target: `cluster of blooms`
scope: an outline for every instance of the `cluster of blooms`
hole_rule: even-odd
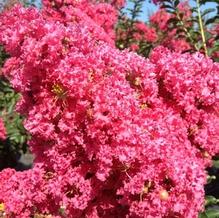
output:
[[[174,51],[178,51],[181,52],[190,50],[191,48],[190,44],[186,41],[186,39],[185,32],[183,36],[182,34],[183,33],[181,30],[181,34],[178,38],[177,29],[172,27],[170,31],[170,27],[171,23],[170,22],[169,23],[170,19],[176,19],[176,15],[166,12],[165,9],[159,9],[158,11],[153,14],[150,18],[151,23],[156,29],[157,34],[160,35],[159,39],[160,37],[159,45],[162,45]],[[183,24],[183,28],[188,27],[192,24],[186,21],[191,17],[191,10],[188,4],[188,2],[181,2],[177,7],[179,11]]]
[[[153,3],[157,5],[162,3],[164,1],[162,0],[152,0]]]
[[[212,28],[207,30],[209,35],[213,36],[211,38],[207,40],[207,44],[206,42],[208,48],[214,48],[212,49],[208,49],[211,50],[210,55],[212,58],[218,62],[219,58],[219,52],[217,48],[218,48],[217,44],[218,42],[219,28],[219,24],[217,23],[213,25]]]
[[[156,41],[157,37],[156,33],[154,29],[147,26],[145,23],[141,22],[137,22],[136,24],[135,22],[136,33],[137,31],[138,33],[139,31],[139,35],[138,37],[137,33],[136,34],[136,39],[140,40],[144,40],[143,39],[149,42],[153,42]]]
[[[75,1],[69,0],[65,1],[55,0],[43,0],[43,11],[42,13],[50,19],[59,20],[60,22],[69,23],[69,22],[74,23],[80,23],[85,26],[89,27],[91,32],[95,33],[95,37],[102,34],[104,38],[108,38],[108,42],[110,39],[113,45],[113,39],[115,38],[115,34],[113,28],[117,20],[117,8],[125,2],[116,1],[112,1],[110,4],[103,2],[83,0]]]
[[[132,27],[128,27],[129,25],[129,18],[124,16],[121,20],[122,25],[117,28],[116,36],[116,40],[119,48],[123,49],[128,47],[131,51],[134,51],[139,52],[140,49],[142,44],[148,43],[150,44],[156,42],[157,38],[156,30],[143,22],[137,21],[134,23]]]
[[[8,218],[51,217],[87,218],[116,217],[197,218],[204,205],[204,186],[206,179],[204,157],[200,158],[200,149],[193,145],[198,144],[211,155],[218,152],[218,136],[216,132],[218,100],[217,79],[218,65],[199,55],[182,55],[158,48],[152,56],[150,61],[130,52],[117,50],[111,44],[104,29],[100,25],[99,30],[101,37],[84,22],[60,22],[60,17],[50,17],[48,13],[40,12],[33,8],[16,7],[0,16],[0,42],[11,56],[4,65],[3,72],[17,91],[23,95],[16,108],[26,117],[24,125],[32,136],[29,144],[35,157],[34,169],[22,172],[6,169],[0,173],[0,203],[4,205],[4,212]],[[201,106],[196,104],[196,97],[202,102]],[[195,137],[188,137],[188,130]],[[173,101],[168,102],[171,92]],[[192,133],[197,125],[197,134]],[[202,128],[198,127],[201,119]],[[209,111],[204,107],[209,106]]]
[[[152,43],[156,41],[157,40],[157,36],[156,32],[154,28],[150,27],[144,23],[142,22],[136,22],[134,25],[134,31],[133,38],[136,43],[132,43],[130,47],[133,50],[138,50],[141,43],[141,42],[145,42]]]
[[[167,13],[165,9],[158,9],[155,13],[150,16],[150,22],[158,29],[162,31],[167,31],[168,29],[168,21],[171,17],[171,14]]]
[[[155,28],[143,22],[138,21],[134,22],[132,27],[126,27],[130,21],[129,22],[129,18],[125,17],[123,17],[122,21],[123,25],[121,27],[117,28],[116,39],[119,43],[119,47],[124,48],[124,47],[128,47],[133,51],[139,51],[142,45],[145,44],[152,44],[157,42],[158,38],[158,36]]]
[[[125,0],[105,0],[104,2],[110,3],[111,5],[118,9],[120,9],[124,7],[126,2]]]
[[[6,132],[4,124],[2,119],[0,117],[0,140],[5,140],[6,138]]]
[[[180,38],[179,36],[177,28],[173,27],[170,21],[175,19],[176,20],[180,18],[175,14],[168,13],[165,9],[161,8],[151,15],[149,25],[139,21],[134,22],[133,26],[129,27],[126,23],[130,21],[127,19],[125,19],[121,22],[124,22],[124,27],[122,26],[117,32],[117,39],[121,44],[125,44],[125,47],[129,47],[132,51],[136,51],[145,54],[141,50],[146,43],[146,50],[149,46],[149,48],[154,47],[157,45],[162,45],[168,48],[173,51],[185,52],[186,51],[191,50],[191,46],[189,42],[187,42],[187,38],[186,34],[182,31],[180,31]],[[177,7],[179,13],[183,23],[183,27],[180,27],[181,29],[190,27],[192,24],[191,22],[187,22],[191,17],[191,10],[189,6],[188,2],[181,2]],[[128,29],[125,27],[128,26]]]
[[[199,35],[196,35],[191,29],[195,30],[197,28],[195,18],[192,14],[193,9],[190,6],[189,1],[185,0],[180,2],[177,7],[177,10],[172,9],[167,6],[169,5],[168,1],[155,1],[160,4],[160,9],[155,12],[150,18],[150,25],[155,28],[158,38],[155,45],[162,45],[168,48],[173,51],[181,52],[181,53],[189,51],[194,51],[198,50],[198,41],[200,41]],[[206,43],[209,55],[214,59],[218,61],[219,53],[217,47],[217,43],[218,29],[217,24],[210,25],[206,24],[208,20],[205,13],[203,12],[202,16],[205,21],[204,23],[204,27],[206,38]],[[201,48],[201,52],[205,53],[204,52]],[[172,11],[174,10],[174,13],[169,12]],[[173,25],[174,22],[178,24]]]
[[[191,55],[187,53],[186,54],[172,53],[165,48],[159,47],[152,52],[151,60],[156,66],[157,78],[160,84],[160,93],[163,97],[169,106],[173,108],[176,112],[180,114],[186,122],[187,127],[189,131],[189,136],[192,143],[202,151],[204,155],[211,157],[219,152],[219,107],[219,79],[218,75],[219,71],[219,64],[215,63],[210,59],[206,59],[202,54],[195,54]]]

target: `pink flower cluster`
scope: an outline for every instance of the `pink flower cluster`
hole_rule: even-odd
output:
[[[161,4],[162,2],[162,0],[153,0],[151,1],[155,4]]]
[[[157,10],[154,14],[152,14],[150,18],[150,22],[156,27],[162,31],[167,31],[168,25],[168,21],[171,17],[171,14],[168,13],[164,10],[166,9],[161,9]]]
[[[190,139],[193,145],[202,151],[203,151],[203,155],[212,156],[219,153],[219,85],[219,67],[218,63],[214,63],[211,59],[206,59],[203,55],[198,53],[192,55],[188,54],[172,53],[165,48],[159,47],[152,52],[151,60],[156,66],[156,70],[157,78],[160,84],[160,94],[164,99],[168,105],[181,115],[182,118],[186,121],[186,125],[188,129]]]
[[[127,17],[123,16],[118,25],[116,35],[116,39],[118,47],[122,49],[125,48],[130,48],[130,50],[135,51],[144,56],[147,57],[151,50],[158,45],[162,45],[168,48],[173,51],[182,52],[182,53],[193,49],[193,46],[191,42],[191,38],[189,38],[185,30],[187,28],[191,28],[192,24],[191,19],[192,12],[190,7],[187,1],[178,4],[177,8],[179,15],[167,12],[165,9],[161,8],[159,9],[153,14],[150,17],[149,23],[147,24],[141,21],[132,21]]]
[[[159,45],[162,45],[168,48],[173,51],[181,52],[185,52],[186,51],[191,50],[191,46],[186,37],[185,32],[184,34],[182,30],[180,33],[181,37],[178,37],[177,28],[173,28],[169,25],[171,25],[170,19],[178,19],[176,15],[171,14],[167,12],[163,9],[161,8],[153,14],[150,18],[150,22],[152,25],[156,30],[157,35],[159,35]],[[189,5],[187,1],[185,2],[181,2],[177,7],[179,11],[181,17],[181,21],[183,24],[183,28],[188,27],[190,27],[191,23],[191,22],[187,21],[190,19],[192,13]],[[180,21],[177,22],[180,23]]]
[[[143,22],[139,22],[134,23],[133,28],[132,39],[129,48],[133,51],[138,51],[140,48],[142,43],[152,43],[156,42],[157,38],[157,36],[156,32],[154,28],[147,25]],[[117,32],[117,40],[119,41],[123,40],[124,41],[130,41],[127,39],[131,36],[128,36],[126,30],[119,29]]]
[[[35,157],[34,169],[22,172],[6,169],[0,173],[0,201],[5,207],[5,213],[9,218],[50,217],[58,218],[63,217],[75,218],[82,217],[90,218],[115,217],[197,218],[204,205],[204,185],[206,181],[205,166],[211,155],[218,153],[218,73],[219,65],[199,54],[194,55],[173,53],[163,48],[156,49],[149,61],[134,53],[116,50],[107,37],[106,30],[99,24],[94,27],[82,16],[82,22],[69,22],[67,18],[61,21],[59,16],[51,16],[44,11],[42,13],[33,8],[24,8],[18,6],[0,16],[0,42],[11,56],[4,65],[3,72],[16,90],[23,95],[16,108],[26,117],[24,125],[33,138],[28,142]]]
[[[97,38],[101,37],[101,39],[105,38],[109,41],[111,40],[111,45],[115,42],[111,39],[115,38],[115,34],[113,29],[115,24],[117,20],[117,10],[123,3],[119,1],[113,1],[109,4],[104,2],[83,0],[73,1],[69,0],[65,1],[55,0],[43,0],[43,12],[45,16],[49,19],[59,20],[61,22],[66,23],[79,23],[89,28],[91,32],[95,33],[95,37]]]
[[[136,34],[135,32],[134,37],[134,38],[139,41],[140,39],[140,41],[144,40],[150,42],[155,42],[157,39],[157,37],[155,29],[148,26],[144,23],[142,22],[139,22],[135,23]]]
[[[4,124],[2,119],[0,117],[0,140],[5,140],[6,138],[6,132]]]

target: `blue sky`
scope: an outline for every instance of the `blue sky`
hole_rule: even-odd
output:
[[[143,11],[140,16],[139,19],[140,20],[144,21],[148,21],[151,14],[153,14],[158,8],[158,6],[157,6],[149,1],[150,0],[145,0],[143,6]],[[215,8],[216,10],[216,3],[208,3],[202,7],[202,11],[203,10],[207,8]],[[126,0],[127,2],[126,8],[132,8],[133,4],[128,0]],[[189,4],[192,6],[194,6],[196,5],[195,0],[189,0]],[[40,6],[41,0],[33,0],[38,7]],[[0,0],[0,2],[4,1],[6,0]],[[28,0],[30,1],[32,0]]]
[[[143,11],[140,17],[139,16],[139,20],[146,21],[147,21],[151,14],[153,14],[158,8],[158,6],[154,5],[155,4],[149,2],[149,0],[145,0],[144,4],[143,5]],[[203,10],[207,8],[215,8],[216,10],[216,3],[208,3],[204,5],[201,9]],[[193,0],[189,0],[189,4],[192,6],[195,6],[196,4],[197,3]],[[131,8],[132,6],[132,4],[129,0],[126,7],[127,8]]]

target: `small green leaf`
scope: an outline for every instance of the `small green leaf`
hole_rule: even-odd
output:
[[[203,17],[208,14],[214,12],[216,10],[213,8],[209,8],[207,9],[206,9],[203,11],[201,16]]]
[[[169,25],[170,23],[177,24],[179,21],[179,19],[175,18],[170,18],[167,22]]]
[[[161,7],[161,8],[174,10],[174,9],[171,5],[163,4]]]
[[[217,204],[219,202],[218,198],[217,200],[214,196],[209,196],[211,195],[205,197],[205,206]]]
[[[180,2],[179,0],[175,0],[174,2],[174,6],[177,7]]]
[[[219,160],[213,160],[213,165],[215,168],[219,168]]]
[[[209,209],[205,211],[205,213],[207,217],[208,218],[219,218],[219,209]]]
[[[218,19],[219,21],[219,17],[217,16],[213,16],[215,17],[212,17],[208,19],[205,21],[205,25],[211,24],[217,22]]]
[[[198,218],[208,218],[205,213],[205,212],[201,213],[200,213]]]
[[[216,178],[216,176],[214,175],[210,176],[209,174],[207,177],[207,182],[208,184],[212,182],[212,180],[215,180]],[[218,218],[219,218],[219,217],[218,216]]]

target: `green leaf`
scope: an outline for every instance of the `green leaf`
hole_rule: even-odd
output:
[[[183,33],[185,33],[185,30],[180,28],[178,28],[176,32],[177,35]]]
[[[179,19],[175,18],[171,18],[166,22],[169,24],[177,24],[179,21]]]
[[[213,8],[207,8],[209,9],[205,9],[202,13],[201,16],[203,17],[208,14],[214,12],[216,10]]]
[[[214,58],[215,63],[216,62],[219,62],[219,58]]]
[[[193,7],[195,8],[191,8],[191,10],[194,14],[194,12],[197,13],[198,13],[197,7]]]
[[[167,12],[171,14],[176,14],[175,10],[166,9],[166,13]]]
[[[213,165],[215,168],[219,168],[219,160],[213,160]]]
[[[171,5],[163,4],[161,7],[161,8],[174,10],[174,9]]]
[[[201,213],[200,215],[199,213],[199,218],[208,218],[205,213]]]
[[[208,19],[205,21],[205,25],[211,24],[217,22],[218,19],[219,21],[219,17],[217,16],[213,16],[215,17],[212,17]]]
[[[216,176],[214,175],[210,176],[209,174],[207,177],[207,182],[208,184],[212,182],[212,180],[215,180],[216,178]]]
[[[213,35],[209,32],[206,31],[205,33],[206,41],[207,41],[212,38]]]
[[[201,0],[200,3],[200,4],[204,4],[208,2],[213,2],[218,3],[219,1],[217,0]]]
[[[205,212],[207,218],[219,218],[219,209],[207,209]]]
[[[218,203],[219,201],[218,199],[213,196],[207,195],[205,198],[205,206],[213,205]]]
[[[180,2],[179,0],[175,0],[174,2],[174,6],[177,7]]]
[[[197,17],[192,17],[188,19],[187,18],[187,22],[199,23],[199,21]]]
[[[170,4],[172,3],[172,0],[164,0],[164,2],[166,2]]]

